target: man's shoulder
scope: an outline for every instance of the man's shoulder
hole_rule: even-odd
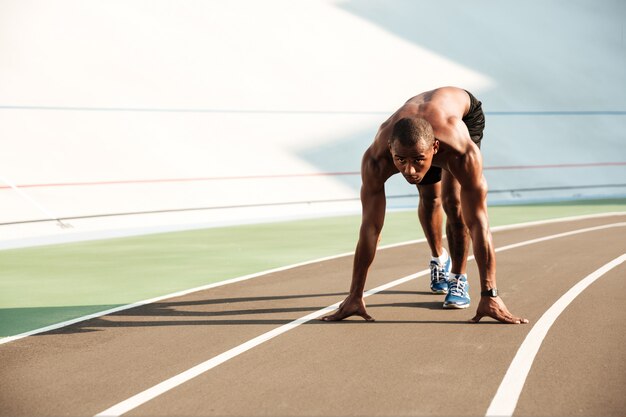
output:
[[[374,143],[366,150],[363,156],[361,168],[361,174],[364,182],[370,182],[374,184],[383,183],[392,175],[393,175],[395,166],[386,147],[382,147],[380,143]]]
[[[482,156],[478,147],[474,144],[470,142],[462,151],[456,152],[449,152],[445,158],[445,165],[447,166],[447,170],[458,180],[463,188],[473,188],[479,185],[481,180],[483,171],[482,164]]]
[[[374,143],[367,149],[363,155],[362,162],[362,169],[367,171],[367,173],[375,174],[380,168],[384,167],[386,158],[384,154],[381,150],[379,144]]]

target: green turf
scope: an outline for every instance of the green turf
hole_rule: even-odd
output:
[[[119,305],[91,305],[89,306],[71,306],[49,307],[13,308],[6,308],[0,309],[0,328],[2,336],[8,336],[17,334],[44,327],[48,325],[65,321],[70,319],[104,311]]]
[[[120,305],[268,269],[354,250],[361,216],[340,217],[267,224],[205,229],[199,230],[0,251],[0,338]],[[614,199],[550,204],[490,207],[490,222],[493,226],[545,219],[613,211],[626,211],[626,199]],[[389,244],[423,237],[415,211],[388,213],[381,244]],[[350,271],[346,271],[346,289],[349,283]]]

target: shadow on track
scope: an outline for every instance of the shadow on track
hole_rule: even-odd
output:
[[[246,297],[160,302],[150,304],[81,322],[74,325],[40,334],[39,336],[58,334],[73,334],[93,332],[100,329],[124,327],[128,328],[141,327],[256,325],[279,326],[292,322],[302,315],[293,313],[308,313],[324,309],[328,304],[290,307],[280,305],[280,301],[298,299],[307,299],[325,297],[337,297],[337,302],[348,293],[323,293],[316,294]],[[368,308],[408,308],[442,310],[442,303],[439,298],[437,301],[393,302],[368,304]],[[431,323],[454,324],[467,323],[463,320],[447,321],[429,321],[412,320],[408,321],[376,321],[375,324],[424,324]],[[388,290],[381,292],[376,296],[412,295],[421,297],[426,295],[440,297],[429,292]],[[260,306],[256,308],[229,308],[235,305],[254,302],[259,303],[271,302],[272,306]],[[333,324],[355,324],[364,322],[357,318],[352,318]],[[269,318],[265,316],[275,314],[289,315],[284,318]],[[312,320],[305,324],[330,324]],[[228,319],[205,319],[209,317],[232,317]],[[250,316],[247,320],[239,316]]]

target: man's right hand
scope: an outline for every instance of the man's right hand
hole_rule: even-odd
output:
[[[339,321],[352,316],[357,315],[361,317],[367,321],[375,321],[366,311],[365,304],[362,296],[357,296],[349,295],[340,305],[338,311],[330,315],[325,316],[320,319],[323,321]]]

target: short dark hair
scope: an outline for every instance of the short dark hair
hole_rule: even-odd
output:
[[[428,121],[420,117],[408,117],[398,120],[394,125],[391,137],[389,141],[390,144],[397,140],[405,147],[412,147],[422,141],[428,148],[434,144],[434,133],[432,127]]]

